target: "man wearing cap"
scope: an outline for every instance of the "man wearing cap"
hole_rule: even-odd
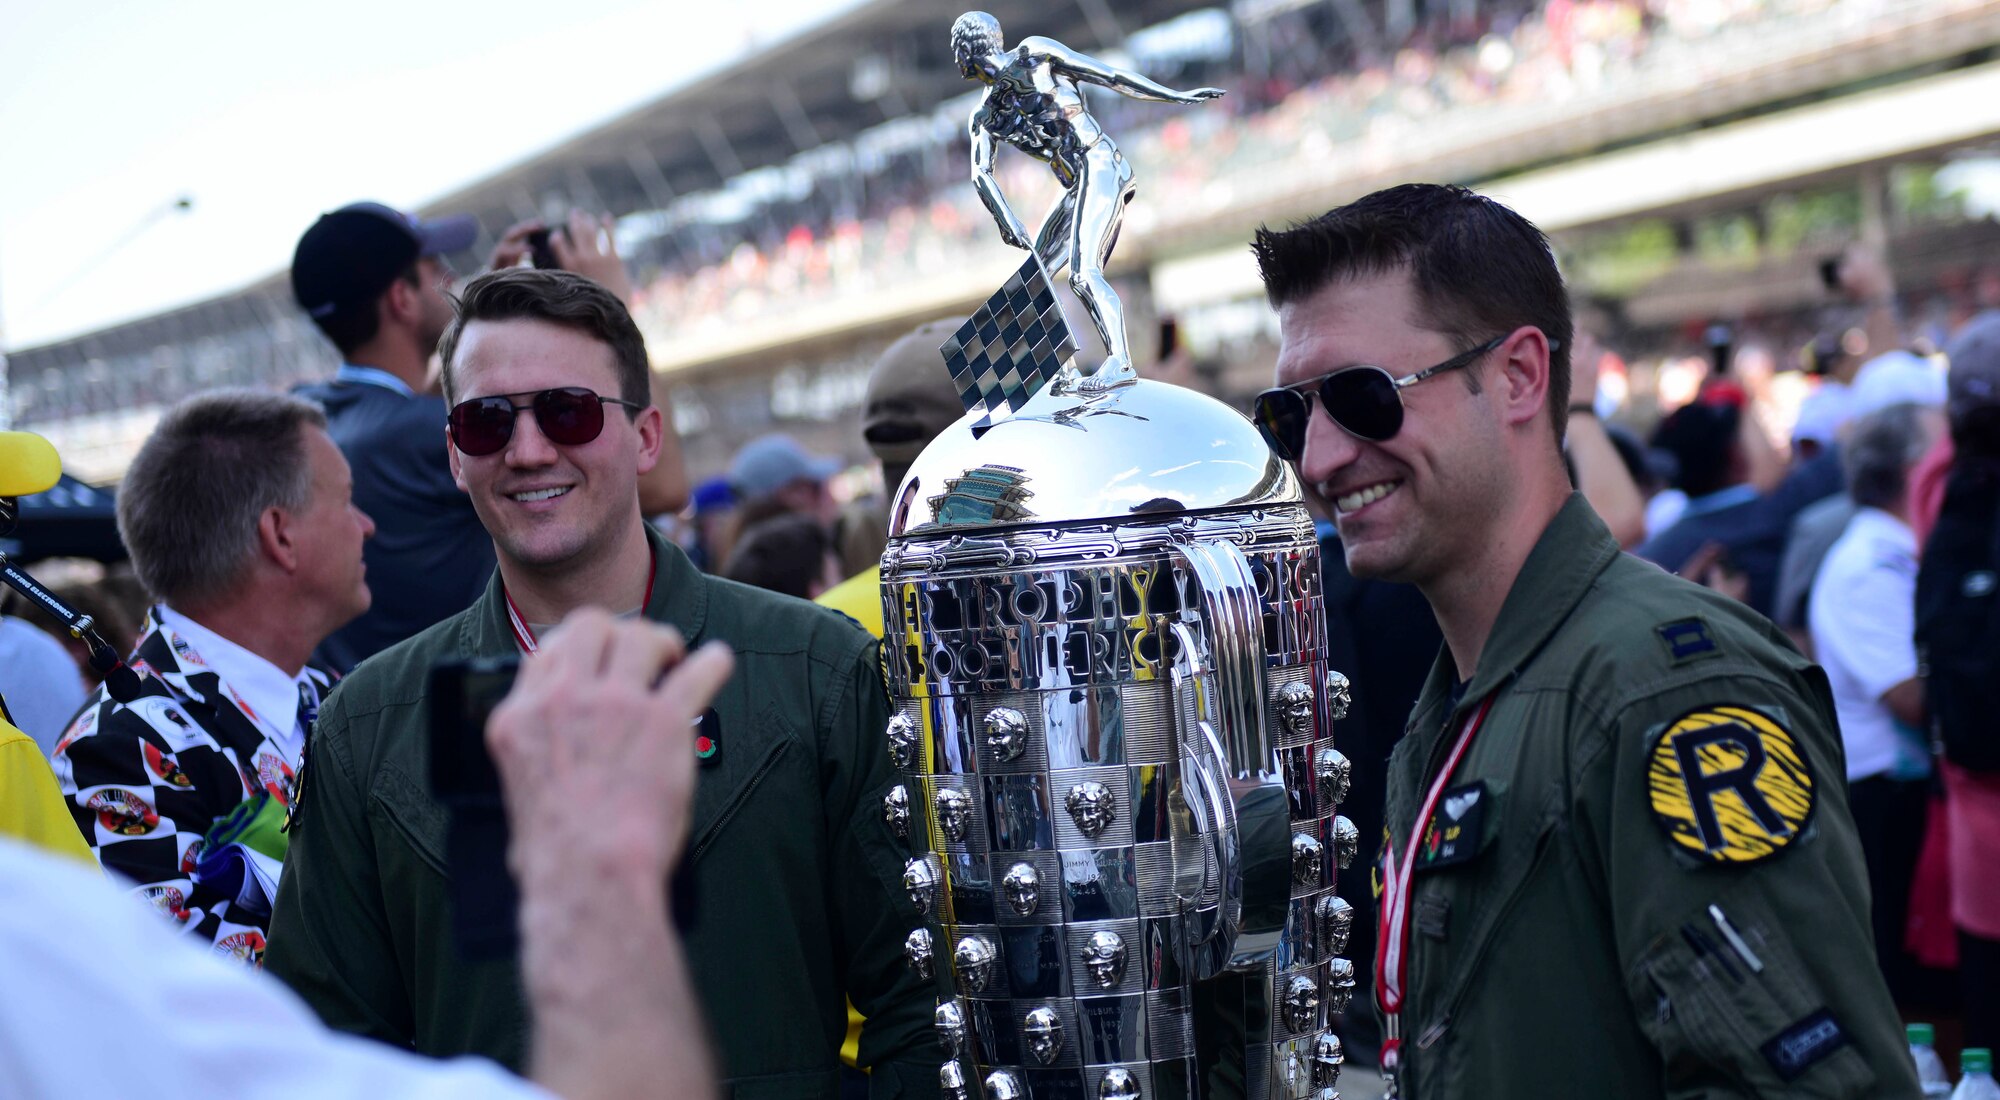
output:
[[[838,512],[826,482],[843,466],[838,459],[811,455],[789,436],[775,432],[755,439],[740,448],[730,465],[727,481],[741,503],[742,527],[785,513],[803,513],[830,527]]]
[[[369,576],[377,597],[369,611],[326,639],[323,659],[342,670],[470,605],[482,593],[495,565],[492,544],[465,494],[453,482],[442,433],[447,414],[442,398],[428,391],[429,362],[453,313],[446,291],[454,273],[444,256],[471,248],[479,228],[470,214],[425,221],[377,203],[361,201],[324,215],[299,239],[290,273],[296,300],[340,352],[343,362],[333,378],[295,391],[326,409],[329,433],[353,469],[355,502],[378,523],[379,536],[365,549]]]
[[[964,415],[965,408],[945,368],[938,348],[960,324],[960,318],[930,321],[903,335],[884,351],[870,372],[864,399],[863,435],[881,465],[885,493],[892,498],[913,461],[944,429]],[[885,630],[880,595],[880,569],[877,561],[818,597],[818,602],[847,614],[880,638]],[[875,542],[878,547],[886,536],[887,515],[873,515]],[[853,512],[847,518],[860,521]]]

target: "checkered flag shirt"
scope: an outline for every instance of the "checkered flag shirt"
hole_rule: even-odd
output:
[[[1003,406],[1008,414],[1017,411],[1054,376],[1072,362],[1078,348],[1059,306],[1039,258],[1032,252],[1017,271],[939,348],[967,411],[983,408],[987,412],[972,427],[976,436],[991,427]]]

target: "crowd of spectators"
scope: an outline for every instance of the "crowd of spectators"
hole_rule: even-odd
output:
[[[1287,28],[1308,38],[1314,63],[1286,73],[1256,75],[1212,65],[1185,75],[1230,88],[1232,95],[1199,112],[1163,114],[1117,104],[1102,112],[1107,129],[1124,148],[1142,185],[1135,211],[1154,210],[1166,222],[1203,207],[1213,185],[1325,173],[1333,164],[1386,167],[1406,160],[1415,146],[1435,149],[1488,141],[1622,94],[1640,95],[1664,77],[1690,82],[1726,69],[1749,46],[1768,54],[1769,42],[1864,25],[1871,11],[1911,0],[1866,0],[1858,5],[1819,0],[1554,0],[1538,6],[1480,5],[1468,19],[1440,15],[1417,25],[1399,45],[1369,47],[1336,22]],[[635,312],[651,340],[699,339],[784,310],[833,299],[865,296],[966,266],[983,253],[1003,254],[990,220],[967,185],[963,119],[941,111],[920,125],[906,126],[892,156],[842,158],[843,177],[754,205],[728,226],[684,225],[644,245]],[[1057,193],[1045,167],[1024,157],[1002,157],[997,172],[1022,211],[1042,210]]]

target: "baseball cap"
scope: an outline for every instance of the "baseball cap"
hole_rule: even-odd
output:
[[[322,215],[298,242],[290,271],[296,301],[315,319],[325,318],[344,308],[371,303],[418,258],[462,250],[472,245],[479,231],[476,217],[465,213],[426,221],[376,202],[357,202]]]
[[[937,348],[961,325],[963,319],[949,318],[930,321],[898,338],[879,356],[868,377],[863,408],[863,434],[878,460],[888,466],[909,465],[933,439],[965,414],[966,409]]]
[[[1967,323],[1951,341],[1947,349],[1949,364],[1947,375],[1947,411],[1954,423],[1962,420],[1967,414],[1984,407],[2000,406],[2000,310],[1981,312]]]
[[[1946,401],[1946,372],[1932,361],[1907,350],[1897,349],[1871,359],[1861,367],[1853,383],[1850,412],[1851,419],[1857,419],[1896,404],[1913,403],[1941,409]]]
[[[1813,441],[1825,446],[1835,442],[1841,429],[1851,418],[1853,395],[1850,387],[1831,380],[1822,380],[1821,384],[1804,398],[1799,407],[1797,417],[1791,433],[1794,442]]]
[[[792,437],[781,434],[771,434],[754,439],[739,450],[729,466],[728,481],[743,500],[752,501],[765,496],[795,481],[823,482],[841,469],[842,463],[836,459],[809,455]]]

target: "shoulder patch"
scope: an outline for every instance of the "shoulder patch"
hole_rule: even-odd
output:
[[[1795,841],[1803,833],[1815,804],[1815,782],[1791,732],[1760,710],[1741,705],[1717,704],[1693,709],[1667,725],[1649,750],[1647,768],[1650,809],[1675,849],[1705,861],[1742,864],[1769,858]]]
[[[1670,660],[1676,664],[1706,656],[1718,654],[1720,650],[1711,636],[1705,619],[1694,617],[1662,624],[1656,627],[1656,633],[1667,648]]]

